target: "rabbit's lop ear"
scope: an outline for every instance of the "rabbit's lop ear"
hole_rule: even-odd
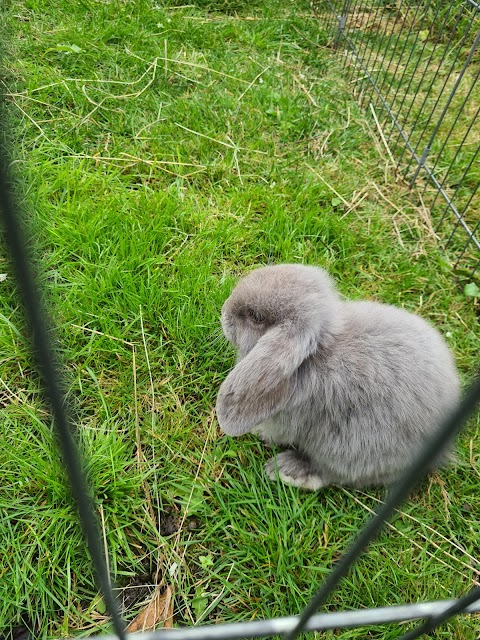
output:
[[[229,435],[238,436],[248,432],[254,427],[284,408],[293,394],[295,383],[294,372],[311,351],[305,341],[289,336],[280,328],[272,329],[263,336],[252,350],[237,365],[230,373],[220,387],[216,407],[219,423],[223,431]]]

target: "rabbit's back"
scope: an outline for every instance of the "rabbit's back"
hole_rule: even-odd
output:
[[[426,438],[434,431],[440,421],[457,403],[459,396],[459,382],[453,359],[440,333],[424,320],[401,309],[371,302],[346,302],[341,305],[343,325],[331,349],[318,353],[299,373],[301,386],[310,388],[310,399],[299,404],[290,415],[278,416],[280,429],[283,422],[306,426],[294,444],[316,459],[319,468],[328,468],[331,477],[340,483],[363,484],[391,481],[413,458]]]
[[[344,322],[342,331],[332,355],[336,365],[346,375],[345,367],[349,368],[349,381],[356,382],[355,373],[359,378],[358,383],[362,385],[361,381],[373,383],[378,391],[402,399],[397,391],[402,390],[430,406],[442,406],[455,405],[459,395],[459,386],[458,377],[453,358],[444,339],[439,331],[419,316],[399,308],[384,304],[369,302],[347,302],[342,305]]]

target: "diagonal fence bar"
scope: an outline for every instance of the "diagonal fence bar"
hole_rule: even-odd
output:
[[[12,180],[9,174],[6,143],[6,132],[3,120],[5,116],[5,106],[0,96],[0,218],[3,223],[6,245],[10,253],[30,330],[32,351],[43,382],[43,394],[52,414],[58,442],[69,481],[71,494],[76,505],[84,535],[96,574],[97,581],[112,619],[115,631],[121,640],[125,638],[124,627],[112,589],[111,582],[101,544],[100,530],[79,452],[72,434],[72,424],[67,408],[68,404],[61,373],[61,364],[56,357],[51,338],[51,323],[39,292],[34,275],[32,256],[28,249],[18,207],[13,194]]]
[[[301,615],[297,625],[291,632],[286,635],[288,640],[293,640],[304,630],[309,619],[327,600],[330,594],[371,541],[376,537],[385,523],[427,472],[429,462],[437,456],[455,437],[463,425],[474,411],[477,404],[480,400],[480,375],[469,389],[462,402],[450,417],[446,418],[433,438],[426,445],[420,453],[417,459],[393,488],[390,493],[388,498],[378,510],[376,514],[367,524],[347,552],[339,561],[322,586]]]
[[[425,634],[428,634],[449,619],[465,611],[473,603],[480,603],[480,587],[476,587],[463,597],[459,599],[449,607],[426,620],[426,622],[409,632],[403,635],[399,640],[413,640]]]

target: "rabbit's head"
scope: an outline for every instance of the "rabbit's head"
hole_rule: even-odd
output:
[[[217,402],[217,413],[222,430],[231,435],[241,435],[285,407],[293,393],[297,368],[316,350],[329,344],[340,321],[340,307],[338,297],[330,278],[323,270],[315,267],[285,264],[256,269],[242,279],[224,304],[222,311],[222,325],[225,335],[237,349],[239,362],[221,386]]]

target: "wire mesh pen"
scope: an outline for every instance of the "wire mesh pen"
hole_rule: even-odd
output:
[[[399,0],[395,2],[348,0],[317,2],[311,2],[321,27],[328,32],[332,44],[343,57],[345,72],[361,102],[376,112],[383,128],[385,144],[391,157],[395,159],[398,174],[415,190],[411,196],[424,202],[429,209],[436,235],[454,261],[454,269],[460,276],[473,277],[480,266],[480,241],[478,235],[480,223],[479,166],[480,133],[479,129],[480,77],[480,5],[472,0],[454,3],[441,0],[418,2]]]

